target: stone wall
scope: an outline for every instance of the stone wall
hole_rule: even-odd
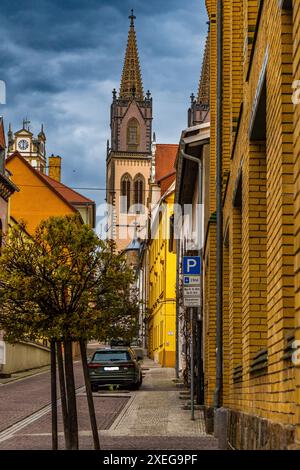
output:
[[[19,342],[14,344],[5,343],[5,349],[6,363],[2,365],[0,363],[0,374],[10,375],[10,374],[22,371],[28,370],[45,366],[50,364],[50,352],[49,348],[39,345],[32,343]]]
[[[299,285],[300,261],[299,222],[300,205],[299,176],[300,147],[299,143],[300,105],[292,107],[292,79],[300,80],[300,42],[299,38],[300,10],[299,2],[293,2],[293,12],[288,1],[226,0],[223,11],[223,192],[224,243],[223,274],[223,404],[228,411],[228,440],[233,447],[241,449],[287,449],[296,435],[299,441],[300,405],[300,381],[299,370],[292,361],[292,344],[295,336],[299,339],[300,294]],[[215,340],[215,267],[213,234],[211,224],[206,237],[205,260],[204,318],[208,327],[205,331],[205,405],[212,406],[215,374],[214,362]],[[216,42],[217,0],[206,0],[211,29],[211,104],[216,103],[217,46]],[[210,159],[210,203],[214,209],[216,146],[216,109],[212,108]],[[296,262],[296,277],[293,273]]]

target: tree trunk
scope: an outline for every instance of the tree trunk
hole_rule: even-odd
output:
[[[57,357],[59,377],[61,398],[62,412],[64,429],[65,443],[66,449],[70,451],[70,429],[69,424],[67,404],[66,397],[66,389],[65,380],[64,365],[63,361],[62,344],[60,340],[57,344]]]
[[[97,423],[94,404],[91,386],[89,375],[87,359],[86,350],[86,345],[84,340],[80,340],[80,347],[84,376],[86,389],[87,399],[89,411],[91,425],[93,437],[94,447],[95,450],[100,450],[99,434],[98,433]]]
[[[67,339],[64,343],[65,349],[65,367],[66,385],[67,397],[68,417],[70,433],[70,450],[78,450],[79,445],[78,438],[78,422],[77,413],[76,396],[74,374],[73,364],[72,349],[72,341]]]
[[[52,424],[52,450],[58,450],[58,438],[57,417],[57,391],[56,384],[57,386],[56,365],[56,345],[55,340],[51,340],[51,402]]]

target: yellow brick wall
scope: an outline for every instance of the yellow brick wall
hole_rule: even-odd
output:
[[[214,395],[216,379],[216,280],[215,276],[216,268],[216,226],[215,222],[210,222],[208,230],[208,236],[204,254],[204,283],[205,287],[204,292],[204,350],[204,379],[205,385],[204,389],[205,395],[205,404],[208,406],[213,406],[214,400]]]
[[[233,382],[233,374],[236,367],[242,366],[242,216],[240,208],[233,208],[232,213],[231,222],[228,227],[229,261],[229,271],[228,275],[229,281],[229,326],[228,330],[229,340],[229,368],[228,372],[229,378],[229,395],[228,400],[229,402],[228,407],[234,407],[240,398],[240,393],[241,385],[239,381]]]
[[[228,245],[224,246],[223,314],[224,320],[224,405],[230,408],[266,418],[282,424],[300,425],[300,409],[299,405],[300,385],[299,368],[297,377],[298,391],[298,415],[296,413],[295,369],[290,361],[283,359],[287,336],[295,330],[294,264],[300,280],[300,228],[300,146],[299,142],[300,124],[300,105],[293,110],[291,99],[293,78],[300,80],[300,7],[299,2],[294,2],[294,22],[290,12],[279,8],[277,0],[264,1],[257,36],[254,43],[259,1],[255,0],[229,0],[224,2],[223,87],[223,171],[225,181],[230,170],[224,197],[224,230]],[[215,277],[215,265],[211,262],[213,241],[210,223],[205,252],[209,263],[205,273],[206,314],[212,318],[206,320],[211,327],[205,346],[210,350],[206,352],[206,403],[211,403],[212,386],[215,373],[209,362],[215,313],[212,296]],[[249,141],[249,125],[267,49],[268,49],[267,78],[267,135],[266,142]],[[214,22],[211,26],[211,102],[213,106],[216,101],[215,81],[217,64],[216,27]],[[210,189],[215,194],[216,111],[213,107],[211,127],[211,172]],[[265,348],[268,352],[268,369],[257,377],[249,372],[256,352]],[[233,200],[240,171],[242,171],[242,210],[233,207]],[[209,17],[215,19],[217,0],[206,1]],[[242,381],[233,382],[233,372],[237,366],[243,366]],[[300,287],[296,293],[296,308],[300,317]],[[296,227],[296,251],[299,257],[294,258],[294,227]],[[293,60],[293,23],[294,32],[294,73],[292,69]],[[243,110],[236,135],[241,103]],[[294,177],[296,186],[295,207],[294,212]],[[300,340],[300,323],[297,319],[298,336]]]
[[[223,261],[223,273],[224,277],[223,288],[223,406],[230,407],[230,346],[229,323],[229,247],[226,242],[224,246]]]
[[[243,21],[243,11],[242,2],[239,0],[232,0],[232,11],[231,9],[232,26],[230,42],[231,46],[230,68],[231,80],[231,111],[232,131],[230,134],[231,143],[230,154],[232,149],[233,143],[237,128],[237,123],[242,101],[242,93],[243,89],[242,85],[243,81],[243,43],[244,37],[241,25]]]
[[[296,332],[295,334],[296,340],[300,341],[300,142],[299,138],[300,132],[300,104],[296,104],[294,108],[294,137],[293,141],[294,159],[294,193],[295,197],[294,204],[294,226],[295,262],[295,300],[296,322]],[[300,2],[294,0],[293,5],[293,40],[294,44],[293,57],[293,80],[300,80]],[[300,363],[296,368],[296,403],[297,407],[296,411],[297,439],[300,443]]]
[[[211,138],[210,142],[210,160],[209,183],[209,188],[210,212],[214,213],[216,209],[215,187],[216,169],[216,99],[217,91],[216,87],[217,83],[217,38],[216,17],[217,9],[215,0],[206,0],[210,25],[209,39],[210,43],[210,119],[210,134]]]
[[[206,4],[210,23],[210,30],[209,34],[210,46],[210,131],[211,139],[209,160],[209,171],[206,171],[205,179],[205,186],[209,185],[209,213],[205,212],[208,219],[212,219],[206,228],[204,252],[203,258],[204,272],[204,297],[203,301],[204,309],[204,325],[203,329],[204,347],[204,397],[206,406],[213,406],[216,378],[216,225],[214,215],[216,208],[216,199],[215,195],[216,179],[216,134],[217,124],[216,120],[217,72],[217,10],[215,0],[206,0]]]

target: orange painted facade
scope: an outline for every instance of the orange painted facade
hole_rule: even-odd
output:
[[[18,222],[24,221],[27,225],[27,229],[29,233],[33,233],[41,221],[45,220],[51,216],[60,216],[76,214],[76,209],[59,195],[39,174],[22,156],[17,153],[9,157],[6,163],[6,167],[12,174],[12,182],[19,187],[20,191],[12,195],[10,202],[10,215]]]

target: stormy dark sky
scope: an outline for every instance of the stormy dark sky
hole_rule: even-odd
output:
[[[154,122],[152,126],[160,143],[178,143],[181,128],[186,127],[186,114],[191,92],[197,90],[207,26],[204,0],[1,0],[0,19],[0,80],[5,80],[7,87],[7,102],[5,106],[0,105],[0,115],[4,116],[6,127],[12,122],[14,132],[21,127],[23,117],[28,116],[31,121],[31,130],[37,134],[43,121],[47,138],[47,154],[60,154],[63,158],[63,182],[73,187],[105,188],[105,165],[106,141],[109,136],[109,117],[112,89],[119,86],[129,25],[128,17],[131,8],[135,8],[137,34],[144,88],[151,90],[154,102]],[[104,191],[81,190],[85,194],[101,203],[104,198]]]

